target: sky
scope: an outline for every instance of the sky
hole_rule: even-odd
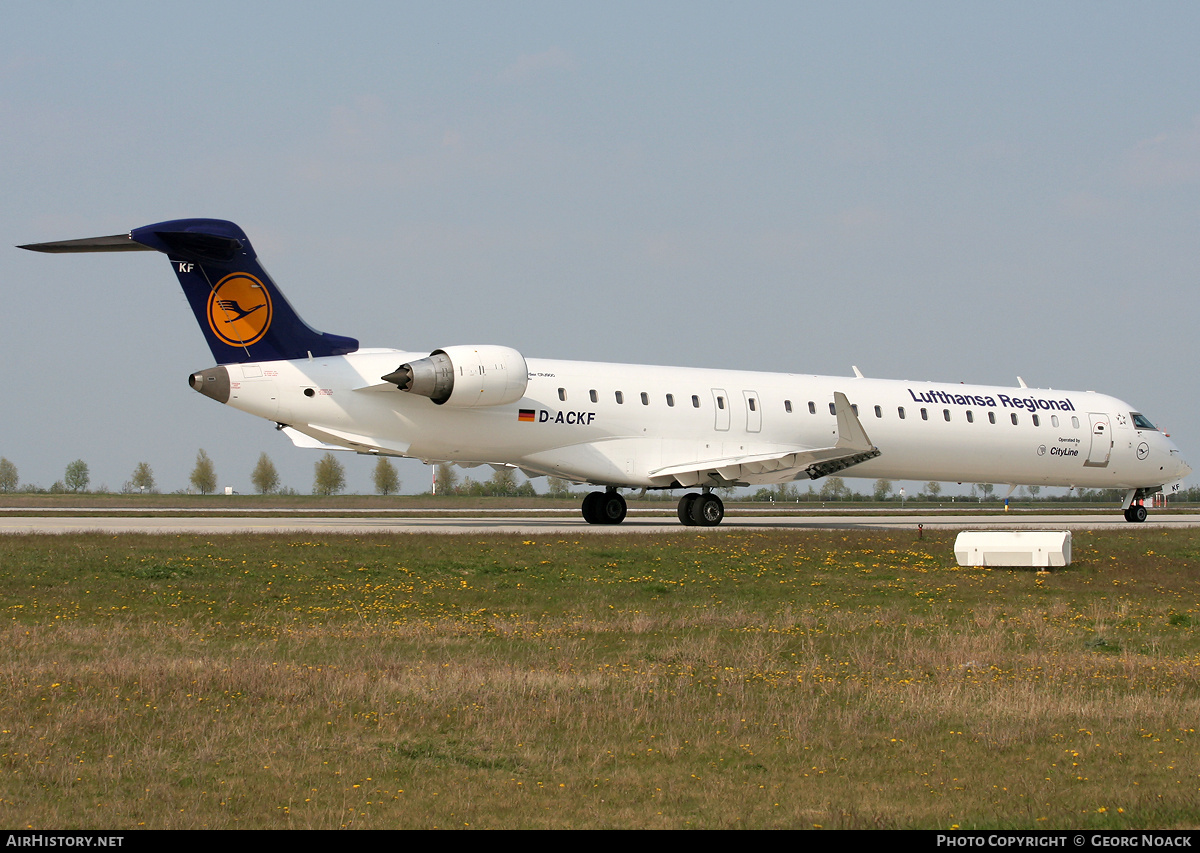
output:
[[[837,375],[977,383],[1101,391],[1128,401],[1169,432],[1194,466],[1200,447],[1194,361],[1200,253],[1200,5],[1192,3],[619,3],[6,2],[0,15],[0,246],[103,235],[186,216],[232,219],[246,230],[266,268],[310,325],[373,345],[423,351],[458,344],[504,343],[524,355]],[[258,454],[269,453],[287,486],[310,492],[317,453],[296,448],[270,424],[195,394],[186,378],[213,361],[165,258],[158,254],[42,255],[0,247],[3,332],[0,336],[0,454],[17,464],[22,482],[50,486],[77,457],[88,462],[93,485],[117,490],[145,460],[164,492],[185,487],[199,448],[212,457],[220,483],[246,493]],[[344,454],[349,491],[370,492],[372,459]],[[428,489],[430,469],[409,460],[399,465],[405,493]]]

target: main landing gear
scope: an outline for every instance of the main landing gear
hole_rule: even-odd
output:
[[[678,506],[678,517],[683,524],[689,526],[717,526],[724,518],[724,504],[717,495],[705,490],[703,494],[691,493],[684,495],[680,500]],[[588,524],[619,524],[625,519],[627,512],[626,501],[614,487],[603,492],[597,491],[589,493],[584,499],[582,505],[582,515]]]
[[[613,487],[603,492],[591,492],[585,498],[582,504],[582,513],[585,520],[590,524],[619,524],[625,519],[627,512],[626,500]]]
[[[1148,513],[1146,507],[1140,503],[1136,503],[1129,506],[1124,512],[1124,516],[1127,521],[1137,523],[1143,522],[1147,519]]]
[[[678,518],[685,526],[716,526],[722,522],[724,515],[723,503],[717,495],[706,491],[701,494],[691,493],[684,495],[680,500],[678,506]]]

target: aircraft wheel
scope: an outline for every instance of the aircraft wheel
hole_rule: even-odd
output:
[[[1127,517],[1129,521],[1137,523],[1144,522],[1147,518],[1148,512],[1144,505],[1138,505],[1130,506]]]
[[[609,524],[620,524],[625,518],[627,514],[627,505],[625,499],[618,492],[597,493],[602,496],[596,505],[599,507],[600,523]]]
[[[605,497],[605,492],[590,492],[584,499],[582,505],[582,513],[586,522],[590,524],[596,524],[605,523],[602,514],[602,503]]]
[[[701,526],[716,526],[722,522],[724,515],[723,503],[717,495],[709,493],[697,496],[691,507],[691,514],[694,524]]]
[[[681,523],[687,526],[694,526],[696,523],[692,516],[692,507],[694,503],[701,495],[694,493],[690,493],[682,496],[678,504],[678,517]]]

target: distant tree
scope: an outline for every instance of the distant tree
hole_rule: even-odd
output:
[[[315,474],[313,490],[314,494],[327,496],[343,492],[345,485],[345,478],[344,467],[332,454],[327,452],[315,465]]]
[[[145,462],[139,462],[135,468],[130,481],[130,491],[151,493],[155,491],[155,482],[151,467]]]
[[[516,494],[517,487],[515,470],[510,468],[500,468],[494,472],[487,485],[486,493],[497,496],[511,496]]]
[[[875,481],[873,489],[873,496],[876,501],[886,501],[891,493],[893,485],[891,480],[880,478]]]
[[[17,467],[9,459],[0,457],[0,492],[14,492],[18,489],[19,480]]]
[[[276,468],[264,451],[260,456],[252,473],[252,483],[257,492],[264,495],[276,491],[279,486],[279,479]]]
[[[517,487],[514,493],[516,496],[523,497],[536,497],[537,493],[536,489],[530,480],[527,479]]]
[[[195,465],[190,476],[190,483],[199,493],[205,495],[213,493],[217,487],[217,482],[214,465],[204,449],[199,449]]]
[[[994,484],[986,483],[988,484],[979,484],[979,489],[983,492],[984,500],[991,500],[994,490]]]
[[[377,494],[388,495],[398,492],[401,486],[395,467],[386,457],[382,456],[378,458],[373,474],[374,484]]]
[[[459,478],[458,473],[453,463],[447,462],[441,462],[436,467],[435,478],[437,495],[447,495],[454,494],[458,488]]]
[[[936,500],[942,491],[941,483],[936,481],[930,481],[925,485],[926,492],[930,499]]]
[[[555,498],[565,498],[571,496],[570,484],[567,480],[556,477],[548,477],[548,496]]]
[[[1037,485],[1032,485],[1028,487],[1029,493],[1034,500],[1038,499],[1041,490],[1041,486]]]
[[[840,500],[850,496],[850,489],[847,487],[843,478],[830,476],[826,478],[820,491],[820,496],[821,500]]]
[[[788,483],[779,483],[776,487],[774,498],[777,502],[790,502],[795,500],[797,496],[795,489]]]
[[[64,488],[68,491],[77,493],[86,491],[90,480],[88,465],[80,458],[67,465],[63,483]]]

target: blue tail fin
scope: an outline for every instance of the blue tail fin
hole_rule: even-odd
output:
[[[233,222],[207,219],[184,219],[149,225],[131,231],[131,241],[167,254],[207,341],[218,364],[342,355],[359,349],[356,339],[316,331],[301,319],[257,260],[256,253],[243,231]]]
[[[208,219],[184,219],[149,225],[121,235],[25,245],[19,248],[52,253],[156,250],[167,254],[218,364],[295,359],[347,354],[359,349],[356,339],[315,331],[300,318],[258,262],[255,252],[244,232],[232,222]]]

